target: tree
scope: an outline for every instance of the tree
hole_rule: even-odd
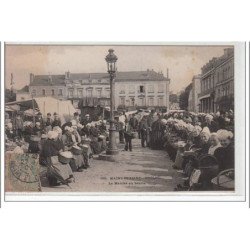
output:
[[[16,101],[16,94],[11,91],[10,89],[6,89],[5,92],[5,100],[6,104],[8,102]]]
[[[177,101],[178,97],[177,99],[177,94],[171,94],[170,93],[169,98],[170,103],[176,103],[178,100]]]

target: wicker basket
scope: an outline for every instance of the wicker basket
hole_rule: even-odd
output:
[[[82,148],[81,148],[77,146],[73,146],[72,149],[72,153],[75,155],[79,155],[83,153]]]
[[[67,164],[71,161],[72,157],[72,153],[70,156],[70,154],[66,155],[65,153],[69,153],[67,152],[63,152],[59,154],[58,157],[59,162],[64,163],[62,164]]]
[[[82,148],[83,153],[87,153],[89,148],[90,147],[86,144],[82,144],[80,147]]]

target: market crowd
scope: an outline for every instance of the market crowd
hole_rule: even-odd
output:
[[[176,190],[196,190],[233,189],[232,183],[234,182],[234,115],[233,111],[212,113],[208,114],[183,111],[179,111],[163,113],[158,113],[153,110],[149,111],[145,110],[140,110],[133,112],[121,113],[115,117],[115,123],[119,137],[119,142],[124,145],[124,151],[133,151],[133,138],[140,138],[141,147],[148,147],[153,150],[166,150],[173,163],[172,167],[183,174],[183,183],[177,185]],[[43,118],[41,113],[36,114],[34,121],[23,121],[22,115],[18,113],[15,118],[6,120],[6,143],[7,151],[12,149],[16,153],[30,153],[39,154],[39,160],[40,164],[47,167],[47,176],[50,185],[68,184],[74,180],[73,172],[77,171],[81,172],[85,169],[89,167],[93,155],[98,154],[106,149],[109,135],[105,120],[92,121],[88,114],[81,120],[79,114],[76,112],[71,120],[62,124],[59,115],[56,113],[52,114],[48,113],[46,119]],[[226,184],[220,188],[219,182],[219,176]]]
[[[104,120],[92,121],[88,114],[81,120],[79,115],[76,111],[73,118],[68,122],[62,123],[60,118],[57,113],[52,114],[48,113],[45,120],[39,111],[33,121],[24,117],[21,113],[17,113],[15,117],[11,120],[7,114],[6,121],[6,127],[5,131],[6,137],[6,151],[11,151],[17,154],[30,153],[39,155],[39,163],[47,168],[47,176],[50,186],[55,186],[63,184],[69,185],[68,184],[75,181],[73,172],[77,171],[81,172],[85,169],[89,168],[94,154],[98,154],[106,149],[108,138],[108,133],[106,127],[106,123]]]
[[[219,189],[230,190],[234,189],[234,114],[232,110],[228,112],[204,113],[198,113],[183,111],[168,112],[164,114],[151,110],[151,113],[140,112],[134,113],[128,122],[130,130],[129,137],[126,141],[126,145],[132,150],[132,145],[131,140],[135,137],[134,133],[136,130],[141,141],[141,146],[153,149],[161,149],[166,150],[170,158],[173,162],[173,168],[184,175],[183,180],[183,184],[178,184],[175,190],[215,190]],[[127,128],[125,130],[125,136],[128,136]],[[119,133],[122,134],[122,125]]]

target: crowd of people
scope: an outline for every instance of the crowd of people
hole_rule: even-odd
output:
[[[213,190],[217,188],[215,178],[223,171],[227,174],[223,177],[228,182],[233,182],[234,178],[234,114],[232,110],[228,112],[219,112],[207,114],[203,113],[183,112],[156,113],[153,109],[150,113],[140,112],[133,113],[130,119],[125,118],[125,122],[121,123],[119,127],[120,141],[122,142],[124,134],[126,144],[124,149],[132,151],[132,139],[136,137],[135,132],[137,133],[143,147],[148,147],[151,149],[159,149],[166,150],[170,158],[174,163],[173,168],[185,175],[183,185],[178,185],[175,190]],[[229,184],[228,189],[233,188]]]
[[[184,182],[176,187],[176,190],[212,190],[214,187],[214,179],[223,171],[227,170],[226,178],[234,180],[234,114],[232,110],[228,112],[219,112],[210,114],[187,112],[176,112],[158,113],[154,110],[148,111],[144,110],[140,110],[135,112],[127,113],[123,112],[115,117],[115,123],[119,137],[119,143],[124,144],[124,151],[133,151],[133,139],[137,137],[140,139],[141,147],[148,147],[153,150],[166,150],[170,158],[173,162],[173,168],[184,174]],[[40,112],[37,114],[34,121],[24,121],[19,112],[14,119],[6,119],[6,141],[7,148],[14,144],[15,146],[14,153],[21,153],[19,152],[39,154],[39,160],[40,164],[47,167],[47,175],[50,185],[55,185],[66,184],[74,181],[74,171],[82,172],[86,168],[90,167],[90,160],[95,154],[99,154],[107,148],[107,142],[109,139],[109,133],[105,121],[101,119],[97,121],[93,122],[88,114],[81,120],[80,115],[76,112],[71,120],[62,124],[59,116],[56,112],[52,116],[49,112],[45,120]]]
[[[52,114],[48,113],[46,119],[43,118],[40,112],[34,117],[34,121],[26,120],[22,117],[21,113],[17,113],[14,119],[10,119],[6,116],[6,127],[5,131],[6,137],[6,150],[21,154],[24,153],[39,154],[39,163],[47,168],[47,176],[49,185],[54,186],[65,184],[67,185],[75,180],[73,172],[81,172],[90,167],[92,158],[94,154],[99,154],[107,148],[108,134],[105,120],[91,121],[90,116],[87,114],[84,119],[80,119],[79,113],[75,112],[73,118],[69,121],[62,124],[60,117],[57,113]]]

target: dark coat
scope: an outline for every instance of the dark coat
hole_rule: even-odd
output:
[[[234,148],[233,144],[229,144],[228,146],[224,148],[224,147],[217,148],[214,153],[214,155],[217,160],[219,165],[220,171],[222,171],[226,169],[234,168],[234,161],[235,163],[234,156]]]

